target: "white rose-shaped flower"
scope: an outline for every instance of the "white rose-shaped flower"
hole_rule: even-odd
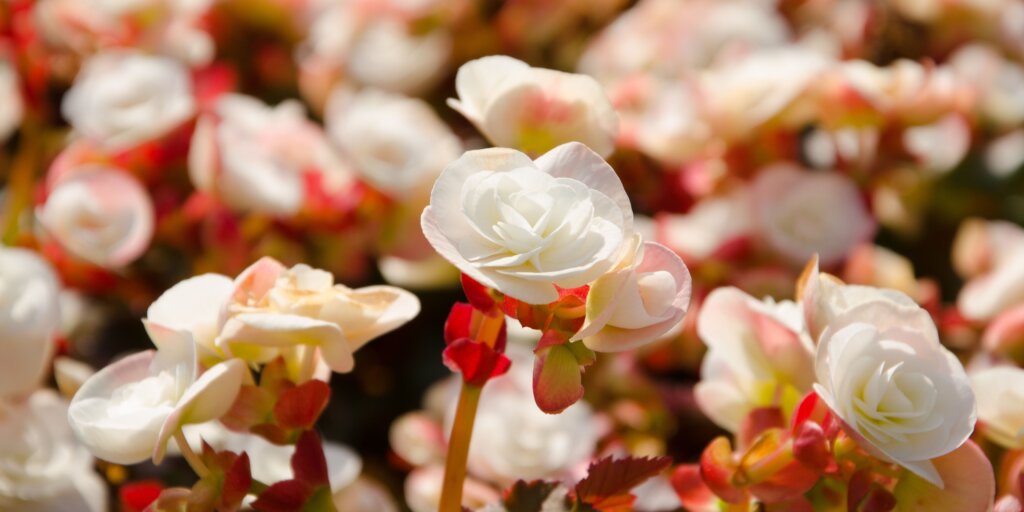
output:
[[[428,189],[442,169],[462,153],[461,142],[425,102],[416,98],[406,97],[372,89],[365,89],[357,93],[344,89],[337,89],[328,102],[326,117],[327,130],[332,140],[353,163],[357,172],[375,187],[394,197],[401,199]]]
[[[128,51],[112,50],[98,54],[87,61],[72,87],[65,96],[61,108],[62,112],[76,131],[113,151],[124,150],[162,136],[190,119],[194,113],[195,107],[188,70],[179,62],[166,58]]]
[[[972,372],[970,376],[971,384],[975,392],[978,419],[983,425],[982,432],[993,441],[1006,448],[1014,450],[1024,448],[1024,369],[1012,366],[996,366]]]
[[[22,403],[0,403],[0,509],[24,512],[62,511],[67,512],[102,512],[107,510],[107,485],[93,470],[93,458],[86,449],[76,442],[67,421],[68,404],[51,390],[40,389]]]
[[[5,105],[0,112],[0,143],[4,142],[18,127],[21,123],[24,107],[18,83],[18,78],[12,66],[5,60],[0,60],[0,104]]]
[[[941,345],[935,325],[926,310],[881,300],[866,303],[848,310],[829,323],[818,342],[816,356],[817,394],[842,421],[848,433],[855,437],[861,446],[876,456],[897,463],[942,489],[944,481],[930,460],[951,452],[963,444],[973,431],[976,417],[974,396],[963,368],[957,359]]]
[[[330,273],[300,264],[288,270],[273,259],[263,258],[236,278],[233,296],[224,307],[216,347],[223,352],[253,362],[262,363],[281,355],[295,364],[289,368],[295,381],[305,380],[313,376],[315,362],[321,358],[332,371],[347,372],[354,366],[353,354],[367,342],[404,324],[417,315],[420,308],[418,299],[408,291],[389,286],[371,286],[353,290],[335,282]]]
[[[524,153],[504,148],[496,148],[467,152],[443,171],[432,191],[430,204],[422,214],[422,230],[435,250],[466,274],[485,285],[531,304],[546,304],[559,298],[556,287],[573,288],[588,284],[602,275],[616,263],[632,230],[632,213],[628,197],[612,168],[599,156],[580,143],[570,143],[558,147],[532,162]]]
[[[38,386],[46,373],[55,347],[53,339],[60,322],[59,287],[57,277],[49,264],[32,251],[18,248],[0,248],[0,351],[3,355],[0,360],[0,398],[27,392]]]
[[[141,256],[149,246],[154,230],[155,214],[149,194],[137,180],[126,172],[115,168],[91,166],[75,169],[56,183],[44,203],[37,211],[37,216],[46,233],[72,254],[97,265],[110,268],[125,266]]]
[[[532,155],[538,155],[561,144],[573,141],[584,143],[602,156],[609,156],[613,151],[618,128],[618,118],[612,105],[599,84],[589,76],[531,67],[522,61],[507,56],[490,56],[468,62],[460,67],[456,77],[456,89],[459,99],[449,99],[449,105],[465,116],[495,145],[518,148]]]
[[[640,243],[637,235],[636,250],[622,261],[617,269],[604,275],[591,284],[587,297],[585,322],[572,340],[581,340],[590,349],[603,352],[615,352],[633,349],[655,340],[677,325],[685,314],[689,305],[692,281],[689,272],[682,260],[668,248],[653,242]]]
[[[701,367],[701,380],[694,389],[697,405],[715,423],[732,432],[738,432],[743,420],[752,409],[772,404],[778,396],[792,404],[813,384],[813,348],[804,331],[800,308],[790,301],[776,302],[758,300],[735,288],[723,287],[714,290],[701,305],[697,322],[698,335],[708,348]]]
[[[847,176],[834,172],[804,172],[794,166],[780,164],[761,171],[752,185],[752,199],[754,206],[755,230],[770,247],[793,264],[804,264],[813,254],[818,254],[823,264],[831,264],[841,260],[857,245],[874,235],[875,221],[867,210],[856,185]]]
[[[469,449],[468,468],[472,475],[505,486],[519,479],[531,480],[535,479],[570,477],[587,464],[594,453],[600,436],[597,421],[587,402],[580,401],[556,415],[543,413],[536,405],[532,392],[533,355],[530,349],[520,345],[510,345],[508,354],[514,361],[508,373],[489,382],[483,392],[474,427],[487,435],[473,436]],[[447,414],[449,426],[454,416],[454,402]],[[445,428],[447,434],[451,428]]]
[[[254,98],[236,94],[226,94],[217,100],[213,113],[201,118],[192,139],[189,156],[189,173],[193,184],[197,189],[217,195],[229,205],[238,209],[265,212],[276,215],[291,215],[301,209],[306,195],[306,173],[319,173],[319,183],[328,191],[342,190],[352,182],[352,175],[334,152],[320,128],[307,119],[302,104],[292,99],[271,108]]]
[[[159,350],[149,350],[126,357],[100,370],[84,383],[73,398],[68,413],[68,419],[76,436],[96,457],[119,464],[135,464],[151,458],[158,464],[165,454],[168,440],[185,424],[206,422],[218,418],[227,412],[233,403],[247,372],[245,363],[237,358],[214,365],[200,375],[194,340],[186,333],[155,333],[167,329],[153,324],[146,324]]]

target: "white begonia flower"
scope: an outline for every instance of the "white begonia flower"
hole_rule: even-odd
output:
[[[748,237],[753,229],[754,222],[752,216],[749,191],[745,188],[739,188],[725,195],[704,198],[696,204],[685,214],[662,214],[657,217],[658,229],[658,240],[683,256],[684,260],[692,264],[706,260],[714,256],[716,252],[731,243]]]
[[[1024,229],[1012,222],[967,220],[961,227],[954,242],[953,254],[954,266],[967,281],[958,294],[957,306],[962,315],[968,319],[981,321],[991,319],[1014,305],[1024,303]]]
[[[93,456],[75,440],[67,421],[68,404],[51,390],[39,389],[22,403],[0,403],[0,509],[24,512],[102,512],[108,510],[106,482],[93,470]]]
[[[149,246],[154,231],[155,215],[153,205],[148,193],[134,177],[120,169],[98,166],[87,166],[73,170],[56,182],[43,205],[37,209],[37,217],[47,234],[73,255],[102,267],[115,268],[127,265],[142,255]]]
[[[448,104],[467,118],[495,145],[518,148],[532,155],[538,155],[567,142],[581,142],[605,158],[614,151],[618,127],[618,116],[602,88],[594,79],[588,76],[532,67],[521,61],[507,56],[489,56],[465,63],[459,69],[456,78],[457,99],[449,99]]]
[[[965,44],[950,56],[949,65],[955,74],[964,81],[972,85],[977,95],[976,109],[984,120],[1001,128],[1014,128],[1024,122],[1024,66],[1003,56],[998,49],[982,44]]]
[[[483,392],[474,427],[488,435],[474,436],[470,443],[467,466],[473,476],[505,486],[519,479],[532,480],[537,479],[571,477],[589,462],[595,452],[600,433],[598,423],[590,406],[586,402],[580,401],[556,415],[544,413],[536,405],[533,395],[533,351],[523,345],[509,345],[507,354],[514,362],[507,374],[489,381]],[[448,409],[445,433],[449,433],[455,406],[454,400]]]
[[[922,168],[932,174],[939,175],[949,172],[957,166],[967,154],[970,148],[971,140],[970,127],[962,116],[955,114],[950,114],[931,124],[906,128],[903,135],[903,143],[906,148],[918,161]]]
[[[866,207],[857,187],[849,177],[835,172],[806,172],[788,164],[779,164],[762,170],[752,185],[752,200],[754,207],[755,231],[772,249],[793,264],[802,264],[816,253],[824,264],[832,264],[845,258],[852,248],[869,239],[875,232],[875,222]]]
[[[112,151],[129,149],[142,143],[158,138],[184,123],[193,116],[196,109],[188,70],[181,64],[171,59],[129,51],[111,50],[97,54],[87,61],[62,102],[61,111],[75,130],[87,138],[95,141]]]
[[[694,388],[695,399],[701,410],[718,425],[732,432],[738,432],[743,420],[751,410],[771,404],[778,398],[794,401],[811,388],[813,381],[813,347],[804,329],[800,306],[789,301],[758,300],[735,288],[723,287],[712,291],[701,305],[697,322],[698,335],[709,349],[701,365],[701,380]]]
[[[12,65],[5,60],[0,59],[0,105],[4,105],[0,112],[0,144],[6,141],[9,136],[18,128],[21,123],[24,111],[23,102],[19,88],[17,75]]]
[[[434,180],[446,166],[462,153],[462,143],[425,102],[417,98],[407,97],[367,88],[357,93],[340,87],[333,93],[328,102],[325,121],[328,133],[334,143],[353,163],[356,171],[373,186],[398,199],[405,199],[412,195],[425,195]]]
[[[590,283],[605,273],[620,259],[624,246],[632,233],[632,213],[628,197],[614,171],[601,157],[580,143],[568,143],[554,149],[534,161],[521,152],[504,148],[469,151],[445,169],[434,185],[429,206],[422,213],[422,230],[434,249],[470,277],[489,287],[531,304],[546,304],[558,299],[556,287],[573,288]]]
[[[982,433],[996,443],[1008,449],[1014,450],[1024,448],[1024,369],[1012,366],[997,366],[970,372],[970,379],[977,403],[977,418],[983,424]]]
[[[419,300],[412,294],[399,288],[388,286],[371,286],[353,290],[335,282],[330,273],[301,264],[289,269],[269,258],[263,258],[236,278],[233,295],[222,311],[221,327],[215,343],[222,352],[256,363],[268,362],[279,355],[285,356],[292,379],[304,380],[314,373],[311,367],[317,360],[311,351],[316,351],[330,369],[342,373],[351,371],[354,364],[353,353],[371,340],[404,324],[417,315],[420,309]]]
[[[875,300],[849,309],[830,321],[818,341],[815,364],[817,380],[814,389],[864,449],[876,456],[900,465],[942,489],[944,482],[930,460],[951,452],[963,444],[973,431],[976,418],[975,399],[962,364],[940,343],[937,330],[929,314],[917,306],[905,306],[889,300]]]
[[[0,247],[0,351],[3,355],[0,359],[0,397],[7,397],[28,392],[38,386],[47,372],[55,348],[54,339],[60,316],[59,295],[60,287],[56,274],[47,261],[28,249]]]
[[[618,352],[632,349],[654,341],[674,327],[681,321],[689,305],[692,283],[688,269],[681,259],[668,248],[653,242],[641,243],[636,234],[634,251],[629,251],[617,268],[597,279],[590,287],[587,297],[585,322],[571,340],[581,340],[590,349],[602,352]]]
[[[151,457],[156,464],[162,460],[169,440],[183,425],[206,422],[220,417],[230,409],[247,373],[246,364],[237,358],[214,365],[200,375],[195,343],[186,332],[169,332],[163,327],[147,323],[146,327],[158,349],[145,351],[119,360],[97,372],[84,383],[73,398],[68,413],[68,419],[76,436],[96,457],[118,464],[136,464]]]
[[[290,216],[301,209],[306,195],[306,173],[319,173],[321,185],[328,191],[345,190],[353,180],[351,173],[334,152],[321,129],[307,118],[303,106],[296,100],[285,101],[275,107],[270,107],[253,98],[237,94],[226,94],[216,101],[214,113],[201,118],[193,135],[189,156],[189,175],[194,186],[198,189],[218,196],[233,208]]]
[[[645,153],[663,162],[674,165],[678,165],[688,162],[707,148],[711,143],[712,132],[702,116],[698,98],[693,88],[675,81],[663,80],[649,80],[639,105],[634,106],[628,118],[626,112],[619,112],[623,117],[623,132],[630,127],[632,137],[637,147]]]
[[[417,34],[405,24],[398,21],[383,19],[374,21],[365,27],[351,49],[347,67],[353,79],[360,83],[396,92],[411,94],[421,91],[437,81],[447,70],[447,65],[453,44],[452,36],[446,30],[436,29],[424,34]]]

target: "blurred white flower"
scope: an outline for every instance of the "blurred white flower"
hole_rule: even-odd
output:
[[[594,79],[588,76],[532,67],[521,61],[507,56],[490,56],[467,62],[461,66],[456,77],[456,91],[459,99],[449,99],[448,104],[467,118],[495,145],[516,148],[535,156],[562,144],[574,141],[583,143],[605,158],[613,152],[618,128],[618,116],[602,88]]]
[[[1012,366],[996,366],[970,372],[970,380],[977,402],[977,416],[982,425],[981,432],[986,436],[1003,447],[1014,450],[1024,448],[1024,369]]]
[[[206,422],[218,418],[227,412],[234,401],[247,371],[245,363],[237,358],[214,365],[201,374],[196,355],[195,343],[187,333],[165,333],[151,335],[159,350],[149,350],[126,357],[98,371],[85,382],[72,399],[68,414],[68,420],[76,436],[96,457],[118,464],[136,464],[151,457],[156,464],[162,460],[167,448],[167,443],[185,424]],[[148,323],[146,328],[152,332],[167,329]]]
[[[108,510],[106,482],[93,470],[93,458],[86,449],[76,442],[67,421],[68,404],[51,390],[40,389],[23,402],[16,403],[0,402],[0,509],[28,512],[102,512]]]
[[[559,298],[555,287],[572,288],[588,284],[605,273],[620,259],[622,250],[632,231],[632,213],[629,200],[616,174],[602,158],[580,143],[570,143],[558,147],[534,161],[519,151],[503,148],[469,151],[445,169],[433,187],[430,204],[422,213],[423,232],[435,250],[472,278],[489,287],[531,304],[546,304]]]
[[[974,43],[962,46],[949,58],[949,65],[960,78],[973,86],[977,95],[977,109],[982,118],[998,127],[1009,128],[1017,127],[1024,122],[1024,66],[1002,56],[998,50],[986,45]]]
[[[658,229],[658,241],[673,249],[692,265],[713,257],[716,252],[732,243],[748,238],[753,230],[753,221],[750,202],[750,195],[747,188],[739,188],[722,196],[713,196],[702,199],[685,214],[661,214],[657,217]]]
[[[50,361],[55,349],[55,338],[60,316],[59,295],[60,287],[56,274],[47,261],[28,249],[0,247],[0,352],[3,356],[0,360],[0,397],[8,397],[29,392],[39,385],[49,368]]]
[[[444,466],[433,465],[415,469],[409,473],[404,486],[404,494],[406,503],[413,512],[438,512],[440,503],[440,497],[444,476]],[[499,492],[488,485],[468,476],[463,483],[463,490],[462,505],[471,509],[476,509],[498,501],[500,497]]]
[[[5,106],[0,112],[0,144],[6,141],[9,136],[21,125],[24,108],[16,71],[8,61],[0,58],[0,104]]]
[[[194,133],[189,154],[189,176],[197,189],[214,194],[234,208],[284,216],[294,214],[302,208],[306,196],[307,174],[318,174],[319,184],[328,192],[344,191],[354,179],[350,171],[334,152],[319,126],[307,119],[301,103],[290,99],[272,108],[253,98],[237,94],[226,94],[217,100],[213,113],[201,118]]]
[[[636,235],[635,250],[627,253],[617,267],[592,283],[587,296],[585,322],[572,340],[581,340],[590,349],[602,352],[618,352],[636,348],[659,338],[682,321],[689,305],[692,281],[688,269],[681,259],[668,248],[653,242],[641,243]]]
[[[887,300],[875,300],[858,305],[840,314],[829,323],[819,338],[816,355],[817,394],[842,421],[847,430],[862,447],[877,457],[897,463],[940,488],[944,485],[941,476],[930,460],[951,452],[962,445],[973,431],[976,417],[974,396],[965,371],[955,356],[942,346],[934,323],[926,311],[916,306],[908,306]]]
[[[977,219],[967,219],[961,226],[953,243],[953,259],[954,267],[966,281],[957,298],[957,307],[963,316],[972,320],[989,320],[1014,305],[1024,303],[1024,228],[1008,221],[985,221]]]
[[[86,61],[74,84],[65,96],[61,108],[62,113],[77,132],[113,151],[125,150],[160,137],[183,124],[193,116],[195,108],[190,77],[186,68],[175,60],[126,50],[110,50],[99,53]]]
[[[154,230],[155,214],[149,194],[135,178],[123,170],[111,167],[95,166],[84,166],[70,170],[52,185],[44,204],[37,209],[37,218],[47,234],[73,255],[97,265],[109,268],[123,267],[140,257],[149,246]]]
[[[417,98],[407,97],[373,89],[366,89],[356,92],[338,87],[328,101],[325,124],[332,141],[352,162],[356,171],[373,186],[395,198],[404,199],[412,195],[426,196],[432,183],[444,168],[462,154],[462,143],[426,102]]]
[[[793,165],[778,164],[760,171],[751,186],[756,233],[775,251],[791,263],[799,265],[805,263],[813,254],[818,254],[823,264],[829,265],[844,259],[853,247],[869,239],[874,233],[876,225],[857,187],[850,178],[837,172],[806,172]]]
[[[711,292],[701,305],[697,322],[698,335],[709,349],[701,365],[701,380],[694,389],[696,401],[701,410],[718,425],[732,432],[737,432],[743,420],[752,409],[772,404],[777,397],[792,402],[811,388],[813,381],[813,346],[805,332],[799,306],[789,301],[778,302],[758,300],[735,288],[721,287]]]

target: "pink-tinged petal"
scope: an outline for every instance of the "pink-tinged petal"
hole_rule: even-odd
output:
[[[169,439],[186,424],[202,423],[221,417],[230,409],[234,402],[247,371],[245,363],[238,359],[232,359],[213,366],[205,372],[193,383],[185,391],[178,401],[173,412],[162,425],[152,456],[154,463],[159,464],[165,455]]]
[[[456,89],[458,100],[448,99],[448,105],[458,111],[475,124],[480,123],[489,104],[510,82],[515,81],[515,76],[523,73],[531,68],[526,63],[510,57],[499,55],[493,55],[470,61],[462,65],[459,69],[456,76]]]
[[[220,312],[230,299],[234,290],[234,285],[231,279],[219,274],[205,274],[181,281],[166,291],[149,306],[146,319],[151,323],[172,329],[191,332],[197,342],[211,346],[218,327]]]
[[[199,117],[190,143],[188,157],[188,173],[192,183],[197,190],[209,193],[214,192],[216,175],[217,175],[219,158],[216,141],[216,121],[210,115]]]
[[[324,359],[334,372],[345,373],[355,367],[351,349],[345,339],[345,335],[338,325],[320,320],[296,315],[273,313],[243,313],[230,318],[225,325],[217,342],[218,346],[234,356],[253,362],[264,362],[276,356],[279,348],[307,345],[319,348]]]
[[[1012,495],[1003,495],[994,505],[993,512],[1021,512],[1024,508],[1018,498]]]
[[[624,229],[628,232],[632,227],[633,215],[630,201],[618,176],[609,164],[596,152],[580,142],[570,142],[556,147],[538,158],[535,162],[537,168],[556,177],[565,177],[580,181],[611,199],[620,209],[624,218]]]
[[[412,466],[422,466],[432,462],[444,460],[447,447],[444,430],[439,422],[424,412],[411,412],[403,415],[392,423],[389,432],[389,445],[397,455]]]
[[[264,296],[274,285],[281,274],[288,269],[275,259],[268,257],[263,257],[242,271],[236,278],[234,282],[234,290],[232,294],[232,300],[245,304],[251,299],[258,300]]]
[[[1005,311],[995,318],[986,328],[982,337],[982,343],[986,351],[996,353],[1020,363],[1024,363],[1024,304]]]
[[[925,510],[939,512],[983,512],[992,509],[995,495],[995,479],[992,466],[985,454],[974,442],[968,441],[959,448],[948,454],[931,461],[933,473],[927,471],[929,478],[926,479],[916,474],[907,474],[900,479],[893,491],[900,510]]]
[[[715,512],[719,510],[720,501],[704,482],[700,472],[700,466],[696,464],[687,464],[678,466],[673,472],[671,478],[672,485],[685,509],[694,512]]]

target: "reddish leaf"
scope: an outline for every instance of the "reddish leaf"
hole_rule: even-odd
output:
[[[293,388],[285,390],[278,398],[273,410],[274,417],[280,426],[287,429],[295,429],[308,430],[314,425],[328,404],[330,396],[330,388],[325,382],[313,379]]]
[[[273,484],[256,498],[251,506],[258,512],[300,512],[313,493],[313,490],[303,483],[295,480],[287,480]]]
[[[485,344],[473,341],[467,338],[461,338],[448,345],[443,352],[443,360],[445,365],[454,372],[462,374],[464,382],[477,386],[483,386],[489,379],[502,375],[509,369],[511,362],[508,357]]]
[[[249,385],[243,385],[229,411],[220,418],[221,422],[230,429],[238,431],[244,431],[255,425],[263,423],[271,419],[275,400],[273,395],[267,390],[263,388]]]
[[[712,507],[716,500],[715,496],[704,482],[701,476],[699,464],[685,464],[677,467],[671,477],[671,483],[684,508],[688,510],[704,510]]]
[[[542,504],[549,498],[551,494],[559,485],[557,482],[547,482],[539,480],[530,482],[519,480],[511,487],[506,490],[503,495],[502,502],[507,512],[542,512]]]
[[[609,456],[592,463],[588,470],[588,475],[575,486],[575,495],[579,500],[590,503],[595,503],[601,500],[619,495],[627,495],[632,488],[657,475],[671,464],[671,459],[667,457],[648,458],[644,457],[629,457],[616,459]]]
[[[314,431],[310,430],[303,433],[296,444],[294,453],[291,459],[291,464],[295,479],[308,484],[313,487],[330,485],[326,461],[319,435]]]
[[[490,292],[490,290],[468,276],[462,273],[461,282],[465,295],[474,308],[486,313],[491,313],[495,311],[496,307],[496,303]]]
[[[223,484],[220,501],[221,503],[219,510],[238,510],[243,500],[251,487],[252,479],[248,454],[243,452],[234,462],[225,474]]]
[[[533,379],[533,388],[535,400],[541,410],[550,414],[558,413],[575,403],[583,396],[584,390],[582,384],[582,371],[575,356],[569,348],[564,345],[557,345],[542,349],[535,360]]]
[[[143,481],[126,483],[119,488],[118,492],[121,509],[125,512],[141,512],[145,510],[153,503],[157,500],[164,488],[163,484],[159,481]]]
[[[446,344],[450,344],[461,338],[472,338],[470,328],[474,309],[469,303],[455,303],[446,320],[444,327],[444,337]]]

